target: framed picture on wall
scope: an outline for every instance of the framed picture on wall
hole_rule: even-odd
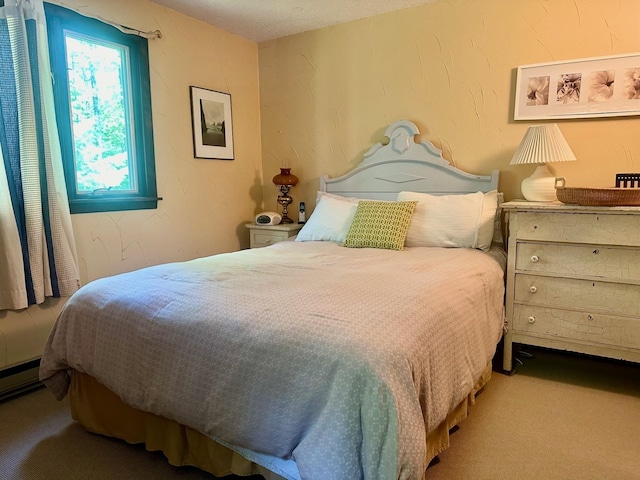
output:
[[[190,86],[190,92],[193,134],[194,158],[234,160],[232,113],[231,115],[231,98],[230,94],[193,86]]]
[[[640,115],[640,53],[581,59],[568,61],[518,66],[516,86],[514,120],[527,120],[605,117]]]

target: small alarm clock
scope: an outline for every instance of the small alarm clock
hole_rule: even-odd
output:
[[[255,220],[256,225],[277,225],[281,223],[282,217],[281,215],[275,212],[263,212],[256,215]]]

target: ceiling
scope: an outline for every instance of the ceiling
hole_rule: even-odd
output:
[[[432,2],[436,0],[150,0],[155,3],[166,6],[189,16],[200,19],[210,24],[254,41],[259,42],[338,24],[350,21]]]

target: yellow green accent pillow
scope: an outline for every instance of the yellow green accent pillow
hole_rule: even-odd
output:
[[[375,248],[397,250],[403,250],[405,240],[413,213],[418,202],[413,201],[384,202],[380,201],[359,201],[354,218],[342,246],[353,248]]]

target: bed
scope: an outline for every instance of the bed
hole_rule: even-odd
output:
[[[449,445],[448,431],[466,417],[468,407],[491,376],[491,361],[502,333],[504,318],[504,250],[495,244],[494,219],[499,218],[498,171],[486,176],[468,174],[450,165],[431,143],[414,141],[419,129],[410,121],[398,121],[387,127],[388,144],[375,144],[355,170],[337,178],[321,177],[318,204],[297,238],[266,247],[153,267],[90,282],[69,299],[53,328],[42,357],[40,378],[60,400],[69,393],[73,417],[91,431],[146,445],[147,450],[161,450],[173,465],[194,465],[218,476],[262,474],[266,479],[423,479],[429,461]],[[392,209],[399,205],[412,207],[404,249],[342,247],[354,238],[354,224],[362,224],[366,208]],[[444,213],[438,228],[459,222],[471,209],[476,220],[474,243],[491,228],[489,244],[479,248],[452,248],[460,235],[442,231],[424,247],[419,240],[437,230],[431,223],[426,233],[415,230],[418,212],[427,202],[435,202],[441,213],[455,203],[460,214]],[[353,214],[350,225],[340,230],[347,240],[335,241],[335,204]]]

